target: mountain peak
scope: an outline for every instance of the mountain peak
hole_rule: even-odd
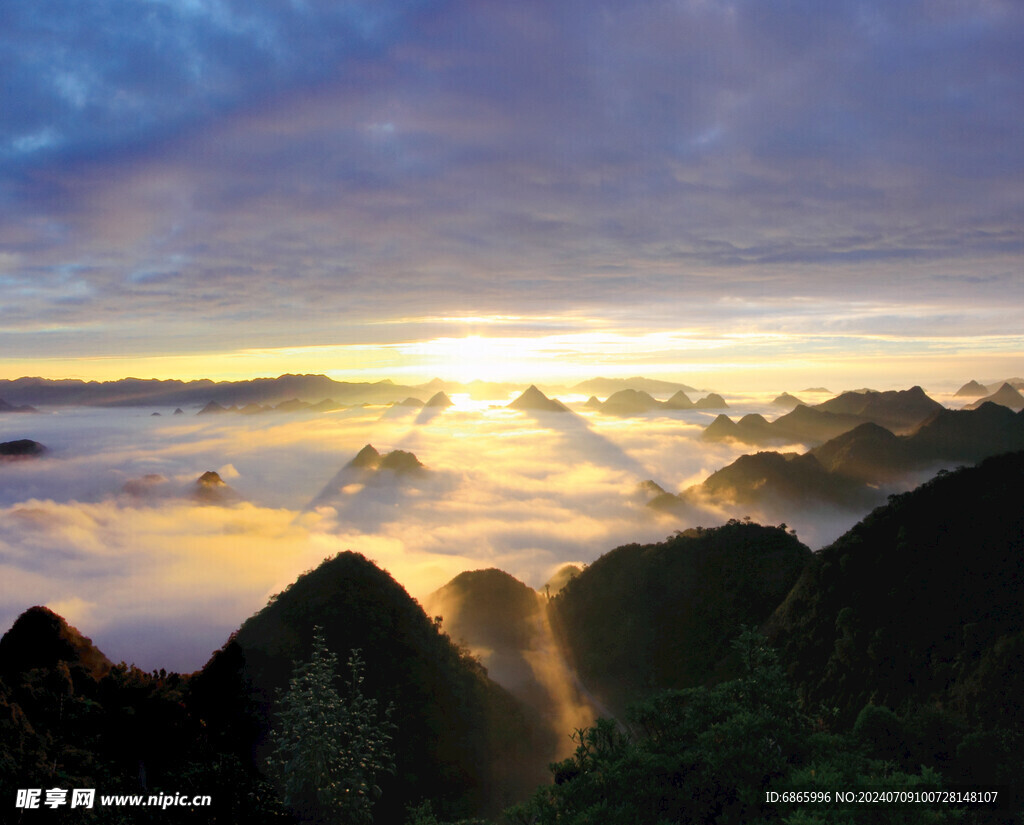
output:
[[[559,401],[549,398],[533,384],[518,397],[507,406],[512,409],[538,411],[564,412],[568,409]]]
[[[602,407],[603,412],[615,415],[626,416],[639,415],[661,407],[662,403],[645,391],[631,388],[627,388],[615,392],[607,398]]]
[[[349,463],[347,466],[357,468],[375,468],[379,466],[381,461],[381,454],[370,444],[366,444]]]
[[[716,393],[711,393],[694,403],[694,407],[701,409],[727,409],[729,405],[722,396]]]
[[[694,406],[692,401],[683,390],[677,390],[665,403],[666,408],[675,409],[690,409]]]
[[[721,412],[714,420],[704,431],[702,435],[702,440],[707,441],[718,441],[730,439],[738,439],[740,432],[739,426],[730,417]]]
[[[387,469],[397,473],[401,473],[418,472],[424,469],[424,466],[414,454],[410,452],[401,450],[395,450],[386,454],[381,461],[379,467],[382,470]]]
[[[201,487],[217,487],[226,486],[226,484],[216,471],[206,471],[197,479],[196,484]]]
[[[783,392],[772,401],[772,405],[790,409],[794,409],[798,406],[803,404],[803,401],[797,397],[787,392]]]
[[[439,391],[426,402],[424,406],[427,408],[446,408],[452,406],[453,403],[447,394],[443,391]]]
[[[994,393],[978,400],[967,408],[974,409],[981,407],[985,402],[991,402],[1008,408],[1016,412],[1024,409],[1024,396],[1008,382],[1004,384]]]
[[[206,471],[196,480],[193,490],[193,498],[200,503],[210,505],[229,505],[238,502],[240,498],[236,491],[231,488],[216,471]]]
[[[109,659],[93,645],[92,641],[66,622],[63,618],[48,608],[36,605],[22,613],[11,628],[0,640],[0,674],[9,675],[26,672],[35,668],[49,668],[64,660],[71,666],[77,666],[98,680],[109,671],[112,665]]]
[[[976,380],[972,380],[962,386],[954,395],[958,397],[963,396],[976,397],[980,397],[989,393],[987,387]]]
[[[228,412],[230,408],[227,408],[215,401],[211,400],[197,413],[197,415],[212,414],[218,414]]]

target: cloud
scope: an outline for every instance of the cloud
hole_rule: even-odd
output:
[[[0,611],[8,625],[20,611],[36,603],[59,605],[112,657],[133,660],[144,666],[162,666],[158,659],[165,657],[169,666],[194,668],[221,643],[243,615],[258,610],[271,587],[282,587],[293,578],[296,567],[307,567],[316,561],[301,529],[292,525],[293,513],[243,505],[235,508],[201,507],[182,500],[159,507],[133,507],[111,500],[96,503],[29,501],[4,509],[0,546],[5,572],[5,586]],[[158,628],[179,641],[177,646],[161,647],[146,639],[131,648],[103,645],[108,633],[126,633],[137,623]]]
[[[162,139],[219,113],[300,82],[311,82],[337,71],[353,58],[372,56],[387,31],[399,21],[410,3],[289,3],[272,0],[255,4],[201,0],[190,2],[100,2],[70,10],[51,3],[12,3],[3,11],[3,45],[10,83],[4,125],[0,133],[0,161],[20,161],[38,154],[79,155],[132,148],[147,140]]]
[[[485,407],[450,408],[426,423],[383,415],[385,408],[367,408],[310,416],[150,416],[146,410],[67,410],[59,415],[32,416],[33,435],[53,448],[45,459],[6,465],[0,475],[0,626],[8,626],[21,611],[40,602],[62,611],[112,658],[133,661],[144,667],[198,668],[246,617],[319,560],[346,549],[362,552],[390,571],[415,597],[423,597],[463,570],[498,567],[539,588],[562,563],[589,561],[620,544],[658,540],[690,523],[658,515],[635,493],[638,482],[651,478],[673,491],[695,483],[742,451],[741,447],[700,443],[701,414],[687,413],[626,420],[598,415],[534,415]],[[410,480],[389,471],[308,507],[328,482],[368,442],[381,451],[412,450],[427,469]],[[194,496],[195,479],[204,471],[218,469],[239,497],[213,507]],[[710,510],[699,515],[711,526],[734,514]],[[27,426],[28,418],[0,418],[0,429]],[[749,399],[744,408],[765,410],[763,401]]]
[[[363,325],[421,314],[582,314],[639,326],[668,303],[686,326],[714,312],[727,324],[735,318],[723,296],[762,302],[765,324],[786,321],[785,299],[795,296],[842,305],[853,294],[891,305],[897,320],[927,304],[941,318],[967,304],[996,311],[1020,288],[1013,276],[1023,246],[1014,181],[1021,170],[1020,113],[1004,101],[1020,98],[1024,61],[1016,47],[1023,20],[1016,4],[771,4],[642,3],[494,5],[197,3],[93,5],[57,15],[25,3],[7,10],[10,141],[25,145],[6,159],[3,246],[20,261],[3,322],[13,352],[66,351],[76,342],[95,352],[336,344],[351,336],[397,342],[404,333]]]

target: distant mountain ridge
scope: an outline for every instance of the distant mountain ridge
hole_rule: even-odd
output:
[[[816,406],[817,410],[857,416],[896,431],[913,428],[933,413],[943,409],[943,405],[928,396],[920,386],[915,386],[907,390],[878,392],[874,391],[847,392]]]
[[[276,404],[260,404],[252,401],[240,407],[234,404],[226,407],[216,401],[210,401],[195,414],[200,415],[232,413],[244,415],[253,415],[267,413],[324,412],[341,409],[345,406],[329,398],[325,398],[316,403],[312,403],[293,398]],[[174,414],[181,413],[179,408]]]
[[[748,414],[735,422],[725,414],[720,415],[707,427],[702,435],[702,440],[711,442],[730,440],[757,446],[767,446],[781,444],[822,442],[848,431],[865,421],[860,416],[828,411],[800,404],[790,412],[769,421],[759,414]]]
[[[746,415],[736,423],[722,414],[703,432],[702,439],[706,441],[733,440],[757,446],[769,446],[775,444],[822,442],[853,429],[863,423],[875,423],[895,432],[908,432],[945,407],[932,399],[918,386],[904,391],[851,391],[814,406],[799,404],[790,412],[770,422],[758,414]]]
[[[675,495],[668,493],[651,498],[648,506],[668,512],[683,512],[703,501],[741,504],[764,503],[787,506],[805,506],[818,501],[858,509],[880,503],[885,494],[880,487],[914,473],[958,462],[975,462],[999,454],[1024,449],[1024,412],[1015,413],[990,401],[973,410],[951,410],[941,407],[908,435],[897,435],[877,424],[867,421],[802,454],[769,452],[744,455],[710,475],[704,482]]]
[[[0,413],[37,413],[40,411],[29,405],[15,406],[0,398]]]
[[[607,396],[619,391],[629,389],[654,394],[672,394],[679,391],[686,393],[696,393],[701,391],[696,388],[682,383],[646,378],[637,376],[629,378],[606,378],[600,377],[584,381],[572,386],[571,391],[579,394]]]
[[[422,388],[395,384],[388,380],[371,383],[338,382],[324,375],[298,375],[286,374],[279,377],[217,382],[207,379],[189,381],[129,378],[103,382],[32,377],[0,380],[0,397],[12,404],[52,406],[203,406],[212,402],[225,407],[252,404],[280,404],[294,399],[314,403],[330,398],[341,404],[371,403],[391,403],[415,394]]]
[[[806,403],[799,398],[787,392],[783,392],[775,398],[772,402],[773,405],[785,408],[791,410],[804,403]]]
[[[958,396],[978,397],[983,396],[989,393],[988,388],[984,385],[975,380],[971,380],[959,388],[954,396]]]
[[[1003,384],[997,391],[978,400],[966,408],[973,409],[978,407],[987,402],[991,402],[1008,408],[1018,412],[1024,409],[1024,398],[1018,390],[1008,382]]]
[[[321,374],[285,374],[277,377],[230,381],[127,378],[109,381],[86,381],[79,379],[51,379],[27,376],[14,379],[0,379],[0,410],[21,405],[62,406],[203,406],[213,402],[227,408],[233,406],[241,408],[251,404],[275,406],[293,399],[311,404],[330,400],[340,405],[400,403],[406,399],[445,392],[466,393],[477,399],[504,398],[523,383],[478,381],[466,382],[444,381],[436,378],[424,384],[399,384],[387,379],[374,382],[337,381]],[[628,379],[591,379],[575,386],[570,391],[607,396],[626,387],[653,393],[698,392],[695,388],[679,383],[636,377]],[[27,412],[31,409],[6,410]]]
[[[590,399],[586,406],[600,411],[605,414],[627,417],[658,410],[689,410],[724,409],[729,407],[722,395],[711,393],[695,402],[690,399],[683,390],[677,390],[667,401],[659,401],[646,391],[628,388],[612,393],[603,403],[595,398]]]

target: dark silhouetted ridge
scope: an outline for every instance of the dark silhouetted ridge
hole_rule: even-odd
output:
[[[295,663],[309,657],[314,626],[321,626],[330,649],[337,653],[343,666],[350,650],[359,648],[366,663],[364,692],[384,705],[394,703],[396,775],[382,779],[383,796],[374,813],[378,821],[404,822],[406,807],[429,797],[448,819],[499,809],[506,799],[522,794],[542,774],[543,766],[532,763],[539,744],[519,705],[437,629],[420,607],[392,577],[359,554],[346,551],[303,575],[243,625],[195,678],[194,697],[198,712],[224,729],[234,731],[241,758],[260,762],[264,754],[268,720],[272,719],[275,693],[286,686]]]
[[[838,504],[860,503],[857,496],[859,489],[850,480],[830,474],[814,455],[807,453],[802,455],[794,453],[760,452],[742,456],[731,464],[712,474],[698,488],[703,495],[739,503],[752,503],[772,498],[790,504],[806,504],[818,501],[828,501]]]
[[[603,555],[567,583],[550,604],[562,640],[585,685],[616,708],[664,688],[679,688],[701,684],[708,680],[742,624],[755,625],[767,619],[798,578],[812,552],[784,529],[733,521],[719,528],[688,530],[658,544],[622,546]]]
[[[725,414],[719,414],[709,426],[704,431],[702,435],[702,440],[709,441],[738,440],[740,437],[740,430],[737,424],[730,417]]]
[[[659,496],[665,494],[665,489],[659,484],[653,480],[649,479],[637,484],[636,490],[639,495],[647,499]]]
[[[914,456],[921,461],[937,460],[954,461],[976,461],[1001,453],[1024,449],[1024,417],[1002,405],[987,402],[971,410],[942,410],[921,424],[909,439]]]
[[[109,672],[112,665],[109,659],[93,645],[92,641],[66,622],[63,618],[46,607],[37,606],[29,609],[20,615],[11,628],[0,640],[0,675],[12,684],[16,681],[15,677],[36,668],[53,668],[62,661],[97,680]]]
[[[1009,383],[1004,383],[996,392],[978,400],[968,407],[968,409],[975,409],[986,403],[992,403],[997,404],[1018,412],[1024,409],[1024,396]]]
[[[920,386],[915,386],[907,390],[879,392],[870,390],[847,392],[816,406],[817,410],[857,416],[864,420],[879,424],[894,431],[909,430],[944,407],[929,397]]]
[[[0,443],[0,457],[5,458],[31,458],[41,456],[47,452],[47,448],[42,444],[33,440],[27,439],[16,440]]]
[[[282,402],[274,406],[274,410],[280,412],[293,412],[305,410],[311,406],[309,402],[303,401],[297,398],[293,398]]]
[[[822,442],[854,428],[863,422],[862,417],[828,412],[798,404],[792,411],[769,422],[761,415],[745,416],[738,422],[734,422],[723,414],[717,417],[701,436],[704,441],[733,440],[757,446],[767,446],[775,444]]]
[[[705,497],[723,503],[782,503],[799,505],[824,502],[855,509],[877,505],[884,498],[879,485],[909,479],[913,473],[953,466],[961,462],[974,462],[1005,452],[1024,450],[1024,415],[988,402],[977,409],[956,411],[940,408],[908,435],[898,436],[880,425],[865,422],[802,455],[764,452],[743,456],[710,476],[704,483],[677,496],[658,497],[649,506],[668,511],[684,511],[686,502]],[[718,438],[734,437],[742,428],[722,415],[705,431]],[[812,410],[811,415],[836,415]],[[800,407],[792,415],[800,414],[808,408]]]
[[[868,483],[890,480],[906,473],[913,465],[907,441],[879,425],[867,422],[828,441],[810,451],[827,471]]]
[[[799,405],[790,412],[772,421],[773,430],[794,440],[807,441],[825,441],[850,430],[865,422],[859,416],[830,412],[817,407]]]
[[[769,622],[769,638],[781,651],[810,708],[821,700],[851,722],[868,701],[897,710],[907,704],[953,709],[973,725],[1019,731],[1024,724],[1024,670],[1019,666],[1024,648],[1024,513],[1019,492],[1024,488],[1024,453],[1015,453],[990,458],[977,466],[940,475],[912,492],[893,497],[828,547],[821,550]]]
[[[298,375],[286,374],[279,377],[217,382],[206,379],[191,381],[126,378],[114,381],[101,382],[72,379],[54,380],[32,377],[0,381],[0,396],[13,404],[121,406],[172,406],[201,405],[213,401],[225,408],[242,406],[252,403],[271,406],[294,399],[304,402],[334,399],[346,404],[367,403],[376,404],[396,401],[414,392],[414,387],[396,385],[389,381],[366,383],[337,382],[323,375]]]

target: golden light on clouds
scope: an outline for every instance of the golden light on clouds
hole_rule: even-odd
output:
[[[599,375],[607,377],[645,375],[713,387],[746,390],[797,388],[796,384],[902,385],[940,381],[959,384],[973,376],[985,380],[1018,373],[1024,338],[1018,335],[959,336],[882,330],[852,334],[823,331],[807,320],[778,330],[753,320],[731,331],[698,325],[685,329],[647,331],[588,316],[425,316],[397,322],[367,323],[361,331],[376,331],[379,342],[253,347],[171,354],[118,353],[96,356],[0,359],[0,373],[103,381],[124,378],[239,380],[287,374],[324,374],[341,381],[378,381],[387,377],[399,383],[422,383],[434,378],[464,382],[476,380],[522,383],[572,384]],[[876,314],[882,310],[860,308],[858,313]]]

